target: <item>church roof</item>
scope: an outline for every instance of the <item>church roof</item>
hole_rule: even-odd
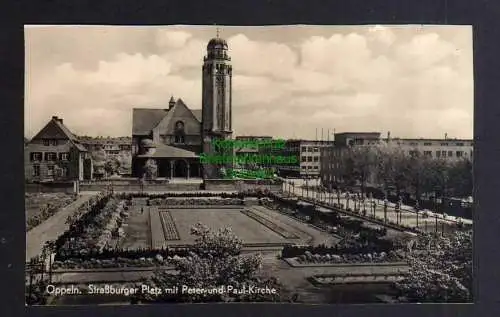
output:
[[[155,109],[133,108],[133,122],[132,135],[148,135],[155,126],[165,117],[168,112],[168,109]]]
[[[143,158],[149,157],[154,158],[199,158],[199,156],[194,152],[176,147],[168,145],[162,144],[156,144],[156,151],[151,155],[146,154],[142,155],[139,155],[136,157]]]
[[[194,109],[196,110],[189,109],[181,99],[177,99],[175,106],[171,110],[165,109],[136,108],[133,109],[133,122],[132,135],[149,135],[154,128],[160,125],[164,128],[168,126],[174,116],[174,113],[177,106],[182,106],[189,110],[198,121],[201,122],[202,113],[202,109]]]
[[[200,109],[194,109],[196,110],[191,110],[191,111],[196,118],[197,120],[201,122],[202,120],[202,110]]]

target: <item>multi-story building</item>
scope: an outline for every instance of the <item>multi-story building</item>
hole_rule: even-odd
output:
[[[276,164],[274,165],[280,176],[287,177],[310,178],[319,178],[321,165],[320,162],[320,149],[333,144],[333,141],[307,140],[296,140],[292,139],[286,141],[283,149],[275,151],[273,154],[285,157],[296,157],[295,163],[291,164],[290,163]]]
[[[234,153],[236,157],[243,157],[253,155],[258,155],[263,150],[259,148],[258,141],[271,141],[273,138],[270,136],[235,136],[235,146]],[[248,141],[255,143],[251,146],[238,146],[239,141],[243,142]],[[247,161],[243,161],[243,164],[236,164],[245,168],[249,168],[254,164],[251,164]]]
[[[131,137],[98,137],[96,138],[83,136],[85,137],[78,137],[79,141],[91,152],[95,151],[104,150],[107,157],[116,157],[122,155],[131,155],[132,147],[132,141]]]
[[[332,186],[342,181],[342,165],[341,167],[342,158],[352,146],[375,146],[381,142],[380,133],[378,132],[346,132],[344,133],[336,133],[334,136],[334,144],[321,148],[320,159],[321,164],[320,175],[321,182],[326,186]]]
[[[473,159],[473,140],[467,139],[451,139],[446,136],[444,139],[431,139],[417,138],[413,139],[405,138],[391,138],[390,133],[388,133],[386,138],[380,138],[381,134],[377,132],[349,132],[335,134],[335,146],[326,147],[322,149],[321,156],[321,179],[324,184],[334,184],[341,182],[342,166],[341,167],[342,158],[352,146],[375,146],[382,143],[396,147],[402,150],[406,155],[414,155],[418,154],[434,158],[443,159],[450,161],[462,159]]]
[[[90,179],[92,174],[92,162],[87,150],[79,141],[77,137],[63,124],[63,119],[53,116],[51,120],[28,142],[25,148],[25,178],[27,182],[38,181],[64,181]]]
[[[473,156],[473,140],[469,139],[451,139],[447,137],[443,139],[425,139],[421,138],[417,139],[389,138],[384,140],[390,144],[396,145],[402,148],[407,154],[412,155],[418,152],[429,157],[451,160],[457,160],[466,158],[472,160]]]

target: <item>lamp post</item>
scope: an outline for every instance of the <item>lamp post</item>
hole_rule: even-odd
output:
[[[419,203],[418,198],[417,196],[416,205],[415,203],[416,219],[416,226],[418,230],[419,227]]]
[[[387,223],[387,215],[388,201],[387,196],[385,196],[384,201],[384,223]]]

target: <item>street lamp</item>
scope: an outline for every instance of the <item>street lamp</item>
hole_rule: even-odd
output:
[[[384,223],[387,223],[387,216],[388,200],[386,195],[384,198]]]

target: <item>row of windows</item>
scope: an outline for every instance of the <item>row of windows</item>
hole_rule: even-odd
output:
[[[306,169],[310,170],[311,169],[317,170],[320,168],[317,166],[301,166],[301,169],[305,170]]]
[[[448,142],[444,142],[440,143],[440,146],[465,146],[465,144],[464,142],[460,142],[452,143],[451,144]],[[424,142],[423,145],[426,146],[431,146],[434,144],[431,142]],[[418,146],[418,142],[410,142],[409,145],[412,146]],[[400,143],[402,142],[397,142],[398,145],[402,144]],[[473,146],[473,143],[468,144],[471,146]]]
[[[30,161],[43,161],[41,160],[50,161],[57,161],[55,160],[68,161],[69,159],[69,155],[70,153],[65,152],[67,153],[46,152],[45,153],[39,152],[31,152],[30,155]]]
[[[301,149],[302,152],[319,152],[319,147],[315,146],[313,147],[303,146]]]
[[[44,139],[43,142],[44,146],[57,146],[59,144],[58,141],[59,140],[53,139]]]
[[[455,154],[455,157],[463,157],[467,155],[467,153],[463,151],[455,151],[455,153],[452,151],[435,151],[435,155],[437,158],[442,157],[453,157]],[[428,156],[432,157],[433,153],[432,151],[423,151],[423,155]],[[411,155],[415,155],[419,152],[414,150],[413,151],[409,151],[409,154]],[[473,153],[471,150],[470,154],[471,158]]]
[[[56,170],[54,165],[50,165],[48,166],[47,167],[47,176],[56,176],[67,177],[68,175],[68,169],[65,167],[61,167]],[[33,176],[37,177],[40,176],[40,166],[38,165],[34,165],[33,168]],[[57,170],[57,174],[56,172]]]
[[[319,156],[302,156],[301,158],[301,162],[318,162],[319,160]]]

